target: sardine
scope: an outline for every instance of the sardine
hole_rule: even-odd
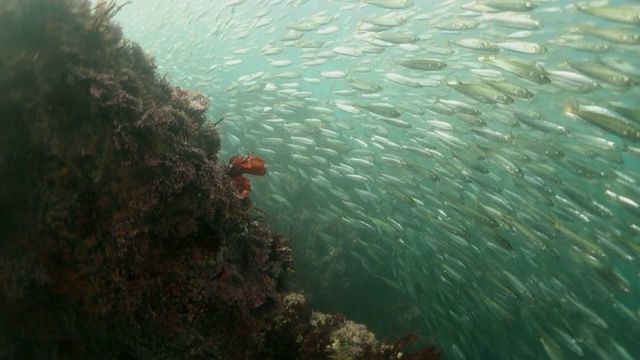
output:
[[[631,87],[639,84],[638,80],[629,75],[614,69],[608,67],[600,63],[590,62],[572,62],[566,61],[567,64],[574,69],[588,76],[614,86],[623,87]]]
[[[581,25],[571,28],[571,31],[585,34],[616,43],[623,44],[636,45],[640,44],[640,35],[621,28],[599,27],[588,25]]]
[[[499,11],[515,11],[517,12],[530,11],[536,8],[537,6],[536,4],[530,1],[516,0],[480,0],[479,3],[486,6]]]
[[[386,104],[382,105],[383,104],[360,104],[359,107],[367,110],[383,117],[392,118],[396,118],[402,115],[394,106]]]
[[[364,0],[365,3],[371,5],[382,8],[389,9],[405,9],[410,7],[414,4],[412,0]]]
[[[474,50],[477,50],[487,52],[491,52],[496,53],[501,49],[494,44],[488,41],[480,39],[474,38],[465,38],[461,39],[452,41],[452,43],[458,46]]]
[[[616,22],[630,24],[640,26],[640,8],[628,6],[626,7],[610,7],[606,6],[598,7],[583,7],[576,4],[576,9],[581,12],[585,13],[604,19]]]
[[[397,62],[397,64],[405,67],[416,70],[431,71],[435,71],[444,69],[448,65],[444,62],[436,59],[431,59],[424,58],[420,59],[415,59],[401,60]]]
[[[521,60],[517,60],[512,58],[499,58],[492,56],[485,56],[480,58],[480,60],[494,66],[512,73],[522,78],[538,84],[545,84],[550,82],[550,80],[545,74],[543,70],[535,66]]]
[[[458,81],[450,81],[446,83],[448,85],[458,92],[473,99],[483,103],[492,104],[498,103],[503,104],[509,104],[513,103],[513,99],[507,95],[491,87],[485,86],[478,83],[471,83],[465,84]]]
[[[529,54],[541,54],[547,52],[547,48],[537,43],[521,41],[508,41],[506,42],[499,42],[495,43],[496,46],[502,49],[508,50],[520,53]]]
[[[624,118],[613,116],[609,113],[598,107],[585,105],[578,105],[576,106],[569,106],[565,109],[565,113],[572,115],[584,120],[593,125],[624,139],[636,142],[640,142],[640,126],[624,120]]]
[[[503,79],[497,81],[493,80],[486,80],[486,79],[482,82],[498,90],[506,95],[524,99],[530,99],[534,97],[534,94],[528,90],[522,87],[510,83]]]

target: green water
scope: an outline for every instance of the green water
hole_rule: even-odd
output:
[[[116,16],[128,38],[141,43],[175,84],[201,91],[212,98],[211,120],[226,116],[220,127],[224,141],[221,159],[251,151],[267,160],[268,176],[252,179],[251,198],[264,210],[274,230],[294,233],[299,272],[306,275],[308,292],[323,288],[325,295],[317,298],[353,312],[358,319],[376,328],[396,317],[420,319],[410,324],[444,348],[447,359],[632,359],[640,357],[640,300],[639,296],[640,204],[640,139],[632,134],[640,125],[632,110],[639,107],[640,44],[604,38],[592,30],[613,30],[640,36],[639,24],[616,23],[578,10],[569,1],[540,1],[532,11],[510,14],[476,6],[470,11],[463,1],[421,2],[402,9],[386,9],[356,1],[235,1],[148,1],[133,1]],[[456,79],[468,85],[499,81],[526,89],[534,96],[504,104],[474,99],[447,85]],[[595,64],[627,77],[631,86],[616,86],[614,79],[592,75],[579,86],[558,80],[558,71],[580,73],[569,64]],[[538,84],[492,63],[492,58],[521,61],[550,79]],[[347,299],[326,299],[326,291],[342,282],[366,300],[359,308]],[[420,71],[398,65],[399,61],[418,58],[439,59],[448,66],[438,71]],[[584,114],[595,108],[633,130],[623,133]],[[507,50],[513,41],[537,43],[548,51],[536,54]],[[464,38],[487,41],[494,51],[482,51],[459,45]],[[387,120],[366,106],[374,104],[396,110],[401,116]],[[448,101],[461,101],[482,113],[478,116],[465,115]],[[609,51],[599,54],[574,49],[583,44],[606,46]],[[364,91],[354,86],[354,80],[379,85],[381,91]],[[616,8],[639,5],[631,1],[591,4]],[[400,26],[374,27],[382,19],[396,19]],[[406,35],[405,43],[383,42],[390,35]],[[456,23],[467,23],[469,29],[454,31],[442,29]],[[615,112],[612,102],[631,108],[630,114]],[[505,27],[505,18],[521,22]]]

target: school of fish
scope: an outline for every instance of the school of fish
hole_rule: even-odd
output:
[[[254,182],[251,196],[277,230],[295,229],[296,238],[321,240],[329,248],[344,248],[370,273],[414,299],[431,334],[450,359],[640,359],[640,23],[640,3],[632,0],[585,2],[558,0],[230,0],[135,1],[116,15],[127,36],[141,43],[177,85],[198,89],[212,98],[211,119],[226,118],[220,123],[225,152],[221,159],[251,151],[268,161],[269,175]]]

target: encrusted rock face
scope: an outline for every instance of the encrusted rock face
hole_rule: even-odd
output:
[[[387,358],[396,356],[399,350],[376,343],[372,333],[338,315],[313,313],[301,294],[287,294],[287,275],[292,269],[291,248],[281,235],[273,234],[228,174],[230,168],[216,158],[221,145],[217,129],[205,116],[210,99],[199,93],[175,87],[156,73],[154,62],[136,44],[123,39],[121,29],[110,20],[120,7],[114,2],[98,1],[94,7],[86,0],[4,0],[0,5],[0,220],[0,359],[256,359]],[[247,173],[265,175],[264,164],[255,156]]]
[[[166,358],[204,357],[243,358],[263,345],[261,332],[268,319],[278,311],[287,269],[291,267],[289,249],[280,236],[273,236],[266,225],[237,197],[237,189],[216,157],[220,147],[218,131],[204,116],[210,100],[203,95],[175,87],[156,74],[154,63],[136,44],[126,41],[111,17],[117,10],[115,3],[100,2],[96,8],[82,0],[14,0],[0,4],[0,90],[0,167],[2,171],[0,245],[0,302],[4,334],[3,358],[53,358],[57,357],[112,358],[123,353],[142,358]]]
[[[289,293],[283,299],[283,311],[272,323],[269,352],[262,354],[268,358],[287,359],[384,359],[391,358],[384,355],[386,351],[390,351],[392,347],[379,343],[373,334],[364,326],[348,320],[341,315],[318,312],[309,308],[303,295],[296,293]]]
[[[377,341],[374,334],[367,329],[364,325],[356,323],[347,319],[337,329],[332,332],[332,337],[333,341],[332,346],[337,350],[333,357],[334,359],[356,359],[363,358],[371,348],[375,348]]]

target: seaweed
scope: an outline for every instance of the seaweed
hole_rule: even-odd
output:
[[[249,195],[251,189],[250,180],[242,175],[245,174],[250,174],[260,176],[264,176],[268,170],[264,167],[265,161],[261,158],[252,154],[248,154],[246,158],[241,156],[235,155],[230,158],[227,173],[228,176],[235,182],[239,192],[239,197],[242,199],[246,199]]]

